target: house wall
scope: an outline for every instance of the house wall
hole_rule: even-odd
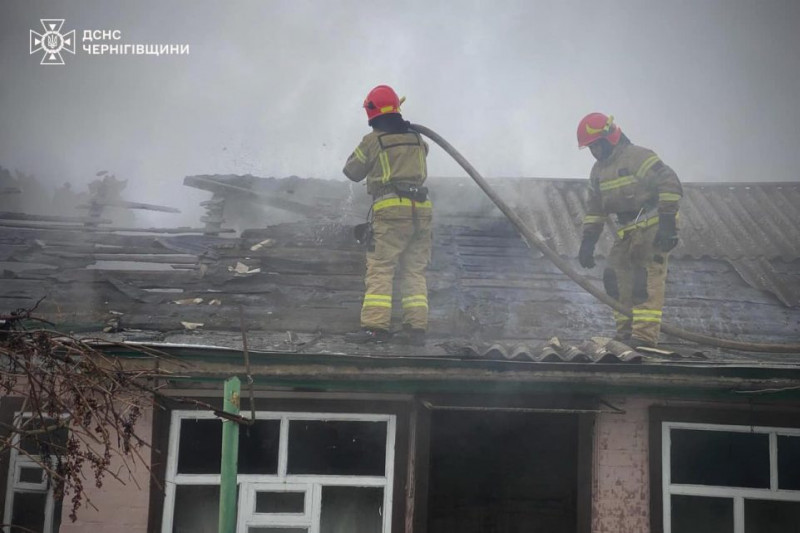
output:
[[[720,404],[710,405],[703,402],[666,401],[653,398],[625,397],[605,397],[606,401],[624,411],[624,413],[601,413],[596,416],[592,446],[592,468],[591,497],[592,504],[591,533],[651,533],[650,458],[650,407],[665,404],[695,411],[703,407],[720,409]],[[87,531],[100,531],[112,533],[143,533],[147,532],[150,483],[148,470],[139,464],[134,473],[135,482],[126,478],[124,486],[110,477],[106,478],[103,488],[87,487],[93,503],[98,509],[80,508],[77,522],[70,523],[68,503],[64,505],[60,533],[75,533]],[[140,420],[137,430],[143,438],[150,439],[152,430],[151,412]],[[400,516],[393,526],[394,531],[402,530]],[[395,489],[398,496],[403,493],[402,484]],[[402,450],[398,450],[401,457],[406,453]],[[399,415],[398,420],[403,420],[405,416]]]
[[[117,472],[124,485],[108,474],[104,478],[102,487],[98,488],[94,485],[92,472],[87,472],[86,491],[92,503],[97,509],[84,506],[78,510],[77,521],[71,523],[69,516],[71,505],[68,494],[63,504],[61,526],[58,533],[84,533],[88,531],[101,531],[105,533],[147,533],[150,484],[149,470],[142,464],[132,466],[130,476],[118,458],[113,458],[110,468],[111,472]],[[145,411],[137,423],[135,433],[149,443],[152,435],[152,411]],[[149,460],[149,447],[141,450],[142,456]]]
[[[596,417],[593,447],[592,498],[592,533],[650,533],[649,453],[648,436],[648,409],[653,403],[652,399],[625,397],[606,398],[611,404],[625,410],[624,414],[601,413]],[[64,503],[60,533],[76,533],[88,531],[102,531],[110,533],[147,533],[150,482],[148,470],[139,464],[133,474],[135,481],[125,478],[125,486],[110,477],[106,477],[102,489],[87,485],[87,491],[97,510],[85,507],[79,510],[77,522],[69,521],[69,501]],[[152,413],[148,412],[138,423],[137,432],[145,439],[150,440],[152,428]]]
[[[649,455],[648,433],[648,409],[653,403],[652,399],[624,397],[607,398],[609,403],[624,410],[624,414],[601,413],[596,417],[593,459],[592,492],[592,533],[648,533],[650,529]]]

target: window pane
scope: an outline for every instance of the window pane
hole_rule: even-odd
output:
[[[222,423],[221,419],[183,419],[181,423],[178,470],[182,474],[220,474]],[[280,420],[261,420],[250,426],[240,426],[238,455],[239,473],[246,474],[277,474]]]
[[[335,487],[327,486],[322,488],[322,501],[320,529],[320,533],[380,533],[382,529],[382,517],[383,489],[379,488],[347,487]]]
[[[339,421],[290,421],[289,437],[288,474],[363,475],[383,476],[385,472],[385,461],[387,424],[382,422]]]
[[[800,437],[778,436],[778,484],[780,489],[795,490],[800,490]]]
[[[43,473],[44,475],[44,470],[39,467],[21,467],[20,470],[19,480],[21,483],[42,484],[44,480]]]
[[[304,513],[305,507],[305,492],[256,492],[255,513]]]
[[[11,523],[17,526],[30,529],[39,532],[43,531],[44,525],[47,493],[26,493],[16,492],[14,495],[12,517]]]
[[[251,426],[241,426],[239,438],[239,474],[277,474],[280,433],[280,420],[258,420]]]
[[[68,431],[67,427],[58,427],[58,429],[53,429],[49,432],[23,436],[21,440],[21,449],[32,455],[51,454],[55,455],[61,453],[66,446]],[[31,419],[28,418],[23,422],[25,431],[39,430],[43,428],[56,428],[58,424],[65,424],[67,421],[47,418],[43,420],[37,418]]]
[[[180,423],[180,436],[178,460],[178,473],[187,474],[220,474],[222,427],[221,419],[182,419]]]
[[[800,502],[787,502],[752,500],[745,500],[745,533],[795,533],[800,531]]]
[[[718,498],[687,496],[671,496],[672,512],[672,533],[733,533],[733,500],[729,498]]]
[[[173,524],[173,533],[218,533],[220,491],[218,486],[200,486],[178,485],[176,489]]]
[[[769,488],[770,469],[769,464],[769,442],[767,434],[738,433],[734,432],[672,429],[671,434],[671,473],[672,483],[761,488]]]

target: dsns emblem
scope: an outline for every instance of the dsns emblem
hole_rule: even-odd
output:
[[[75,55],[75,29],[63,35],[61,29],[64,23],[64,19],[40,19],[42,26],[45,30],[42,35],[30,29],[30,54],[42,52],[42,56],[41,65],[63,65],[64,63],[62,52],[65,51]]]

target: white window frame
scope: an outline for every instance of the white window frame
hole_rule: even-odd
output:
[[[239,500],[237,504],[237,533],[246,532],[248,526],[287,525],[308,527],[309,533],[319,533],[319,524],[321,509],[321,490],[323,486],[373,487],[383,489],[382,524],[382,533],[390,533],[392,512],[396,429],[396,415],[379,414],[307,412],[290,412],[256,411],[256,420],[280,420],[278,470],[276,475],[238,474],[237,479],[239,490]],[[289,422],[299,420],[386,422],[385,470],[383,476],[293,475],[287,473],[289,434]],[[174,410],[171,415],[168,455],[166,468],[164,508],[162,518],[162,533],[171,533],[173,525],[176,485],[219,485],[221,476],[217,474],[181,474],[177,473],[180,431],[180,421],[187,420],[216,419],[216,415],[210,411]],[[254,516],[248,509],[255,490],[262,490],[266,486],[271,490],[277,486],[284,486],[286,491],[306,487],[306,500],[308,517],[301,519],[294,515]],[[247,519],[241,520],[244,515],[249,515]]]
[[[20,433],[15,433],[12,438],[13,445],[9,452],[9,467],[7,479],[6,494],[4,513],[4,524],[11,524],[12,519],[14,498],[17,493],[46,493],[45,513],[43,529],[44,532],[52,532],[55,512],[55,501],[52,486],[48,486],[47,472],[43,471],[43,477],[41,482],[36,484],[23,482],[20,481],[21,470],[26,467],[43,470],[40,465],[41,459],[38,455],[39,462],[27,455],[18,451],[19,442],[21,437]],[[14,426],[18,427],[22,418],[33,418],[37,414],[30,412],[15,412],[14,417]],[[11,533],[11,526],[2,528],[5,533]],[[62,418],[67,418],[67,415],[62,415]]]
[[[672,533],[671,522],[671,495],[711,497],[723,497],[733,500],[734,528],[733,533],[745,533],[745,499],[800,502],[800,490],[778,489],[778,436],[800,437],[800,429],[759,426],[706,424],[702,423],[670,422],[664,421],[662,425],[662,489],[663,529],[664,533]],[[671,429],[681,429],[726,432],[764,434],[768,436],[769,441],[770,489],[715,486],[707,485],[678,484],[671,482]]]
[[[237,533],[247,533],[247,529],[252,526],[295,527],[304,527],[311,530],[314,519],[320,517],[314,513],[318,496],[315,492],[319,490],[319,486],[310,483],[302,484],[290,483],[282,484],[276,483],[242,482],[240,488],[240,494],[237,510],[237,518],[248,516],[246,520],[237,520]],[[304,492],[304,513],[255,513],[256,493],[261,491],[276,492]]]

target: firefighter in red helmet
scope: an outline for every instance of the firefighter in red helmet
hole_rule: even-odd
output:
[[[592,112],[580,121],[577,132],[579,148],[588,147],[596,160],[590,174],[586,212],[583,222],[583,237],[579,253],[579,263],[585,268],[595,267],[594,249],[609,215],[614,214],[617,227],[616,238],[603,273],[603,280],[606,292],[625,306],[632,309],[632,318],[614,311],[618,339],[636,346],[656,347],[659,338],[669,252],[678,244],[677,217],[679,202],[682,197],[682,186],[675,172],[651,150],[634,145],[614,122],[613,116]]]
[[[420,134],[411,129],[400,113],[402,101],[391,87],[381,84],[369,92],[363,104],[372,131],[365,136],[347,160],[343,172],[351,181],[360,182],[366,179],[367,191],[373,198],[370,214],[371,232],[368,244],[365,284],[366,289],[361,311],[361,330],[346,335],[348,341],[358,343],[384,342],[389,340],[392,311],[393,281],[397,273],[402,309],[403,333],[395,338],[416,345],[424,345],[428,321],[428,302],[425,272],[430,261],[432,237],[432,206],[423,183],[427,177],[426,157],[429,149]]]

